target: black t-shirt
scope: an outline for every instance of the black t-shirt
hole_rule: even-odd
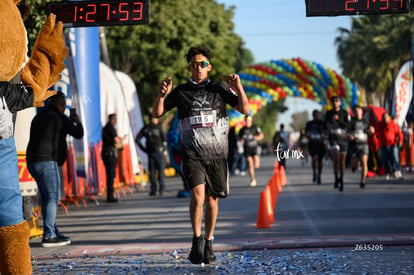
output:
[[[224,83],[212,82],[207,79],[203,83],[197,84],[191,81],[177,87],[167,96],[164,102],[164,107],[165,111],[171,110],[172,108],[177,107],[179,123],[181,150],[184,158],[209,159],[213,159],[226,158],[228,154],[228,136],[229,120],[227,115],[226,104],[236,106],[238,102],[237,95],[232,91],[228,85]]]
[[[115,152],[116,150],[114,138],[118,135],[117,134],[116,130],[109,122],[103,127],[102,132],[102,152]]]
[[[334,143],[338,142],[340,143],[347,142],[347,132],[350,125],[350,118],[348,112],[342,109],[338,110],[340,111],[330,110],[326,113],[325,121],[327,130],[328,130],[330,143]],[[337,115],[339,119],[334,119],[335,115]]]
[[[163,144],[165,140],[163,131],[161,127],[152,123],[150,123],[140,130],[140,131],[137,135],[135,140],[141,149],[145,152],[149,153],[162,152],[164,149],[164,144]],[[142,145],[141,140],[144,136],[146,139],[146,145],[144,146]]]
[[[252,152],[256,151],[259,144],[257,140],[253,138],[261,133],[261,129],[255,125],[253,125],[249,127],[244,126],[240,131],[239,133],[239,137],[244,140],[244,148],[245,152]]]
[[[321,120],[312,120],[307,123],[305,129],[306,136],[308,137],[310,143],[322,143],[323,141],[323,136],[325,129],[325,123]]]

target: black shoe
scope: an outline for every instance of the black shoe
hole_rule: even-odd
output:
[[[108,198],[107,201],[109,203],[115,203],[119,202],[119,200],[115,198]]]
[[[320,185],[321,183],[321,176],[318,176],[317,179],[317,184]]]
[[[204,248],[205,244],[204,241],[204,237],[200,235],[199,237],[193,236],[192,245],[192,247],[189,255],[189,259],[191,263],[196,264],[200,264],[203,262],[204,252]]]
[[[338,188],[339,183],[339,179],[337,178],[335,178],[334,187],[335,189]]]
[[[155,196],[156,194],[156,192],[155,191],[151,191],[149,194],[149,196]]]
[[[343,179],[341,176],[338,181],[339,181],[339,192],[342,192],[344,189]]]
[[[315,182],[317,178],[316,174],[313,174],[313,177],[312,182]]]
[[[70,241],[65,240],[55,237],[53,238],[43,238],[42,241],[42,247],[50,248],[51,247],[56,247],[65,246],[71,243],[70,242]]]
[[[360,184],[360,188],[365,188],[365,183],[361,182]]]
[[[70,237],[68,237],[60,234],[56,237],[60,240],[69,242],[67,243],[70,244],[71,244],[71,240]]]
[[[207,264],[211,264],[216,262],[216,257],[214,254],[212,246],[212,240],[205,240],[204,255],[204,263]]]

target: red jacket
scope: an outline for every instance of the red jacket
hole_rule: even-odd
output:
[[[401,144],[403,141],[403,134],[397,123],[390,119],[388,123],[382,122],[379,128],[378,134],[378,138],[381,146],[390,146],[399,143]]]

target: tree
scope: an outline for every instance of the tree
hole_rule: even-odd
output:
[[[47,17],[47,7],[46,5],[48,1],[46,0],[26,0],[26,2],[30,8],[30,13],[28,18],[24,22],[27,31],[28,41],[28,46],[29,56],[36,40],[36,38],[41,28],[46,21]]]
[[[382,95],[386,92],[392,90],[393,85],[393,81],[401,65],[410,58],[411,39],[414,33],[414,15],[411,13],[408,14],[395,15],[377,15],[354,17],[352,20],[351,30],[340,28],[340,35],[336,38],[335,42],[337,46],[337,55],[344,74],[366,91],[368,95]],[[411,10],[413,10],[413,3],[411,3]]]
[[[203,45],[209,48],[216,57],[211,60],[213,67],[210,77],[218,80],[225,74],[237,72],[253,61],[250,51],[244,48],[242,39],[234,31],[234,25],[232,21],[234,14],[234,7],[226,8],[212,0],[183,0],[179,1],[171,0],[153,0],[150,6],[150,25],[106,27],[105,30],[112,67],[130,75],[136,84],[144,110],[149,111],[158,93],[159,83],[168,76],[172,77],[174,84],[180,83],[188,80],[189,75],[186,69],[187,63],[185,55],[190,46]]]

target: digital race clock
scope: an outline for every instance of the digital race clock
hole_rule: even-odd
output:
[[[108,0],[96,1],[80,1],[58,2],[54,2],[48,3],[49,12],[56,15],[56,21],[62,21],[65,27],[82,27],[89,26],[112,25],[149,24],[149,0],[126,0],[120,1]]]
[[[409,0],[306,0],[306,16],[326,16],[349,15],[359,15],[378,14],[401,13],[409,13]]]

